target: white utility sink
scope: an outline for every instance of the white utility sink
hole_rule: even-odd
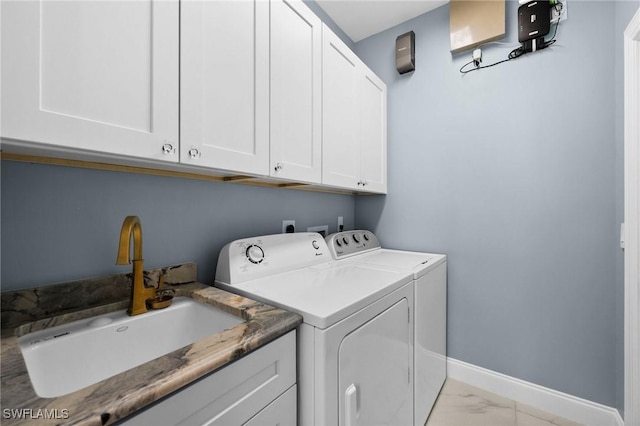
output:
[[[78,390],[137,366],[243,322],[243,320],[216,308],[186,297],[175,298],[171,306],[161,310],[152,310],[146,313],[131,317],[123,310],[77,321],[27,334],[18,339],[31,381],[38,396],[43,397],[58,397]]]

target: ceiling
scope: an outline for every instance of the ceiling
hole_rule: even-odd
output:
[[[449,0],[316,0],[319,5],[352,40],[356,42],[427,12],[448,3]]]

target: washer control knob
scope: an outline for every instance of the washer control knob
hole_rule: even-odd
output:
[[[363,237],[365,241],[369,241],[369,236],[365,233],[364,232]]]
[[[335,244],[339,247],[343,246],[342,245],[342,243],[340,239],[338,238],[336,239],[335,240]]]
[[[349,243],[349,241],[347,237],[343,237],[343,239],[342,239],[345,245],[348,245]]]
[[[355,243],[359,243],[360,242],[360,238],[357,236],[358,235],[354,233],[352,236],[353,239]]]
[[[257,264],[261,263],[264,259],[264,252],[262,248],[260,246],[256,245],[251,245],[246,249],[246,253],[247,259],[251,262],[255,264]]]
[[[319,249],[320,245],[319,244],[316,240],[313,240],[312,243],[312,245],[316,250]]]

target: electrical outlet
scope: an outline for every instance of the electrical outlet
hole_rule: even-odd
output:
[[[339,232],[343,231],[344,227],[343,222],[343,216],[338,216],[337,229],[338,233]]]
[[[323,225],[321,226],[308,227],[307,229],[307,232],[316,232],[323,236],[321,237],[326,237],[328,234],[328,225]]]
[[[551,23],[555,23],[558,22],[558,17],[561,22],[567,19],[567,0],[563,0],[561,1],[556,1],[556,3],[551,5]],[[558,12],[558,7],[559,9],[561,3],[562,7],[561,12]]]
[[[282,223],[282,233],[291,233],[295,232],[295,220],[283,220]]]

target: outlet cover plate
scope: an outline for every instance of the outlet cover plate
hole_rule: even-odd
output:
[[[294,229],[294,233],[295,231],[295,220],[283,220],[282,223],[282,233],[286,233],[286,230],[289,225],[293,225]]]

